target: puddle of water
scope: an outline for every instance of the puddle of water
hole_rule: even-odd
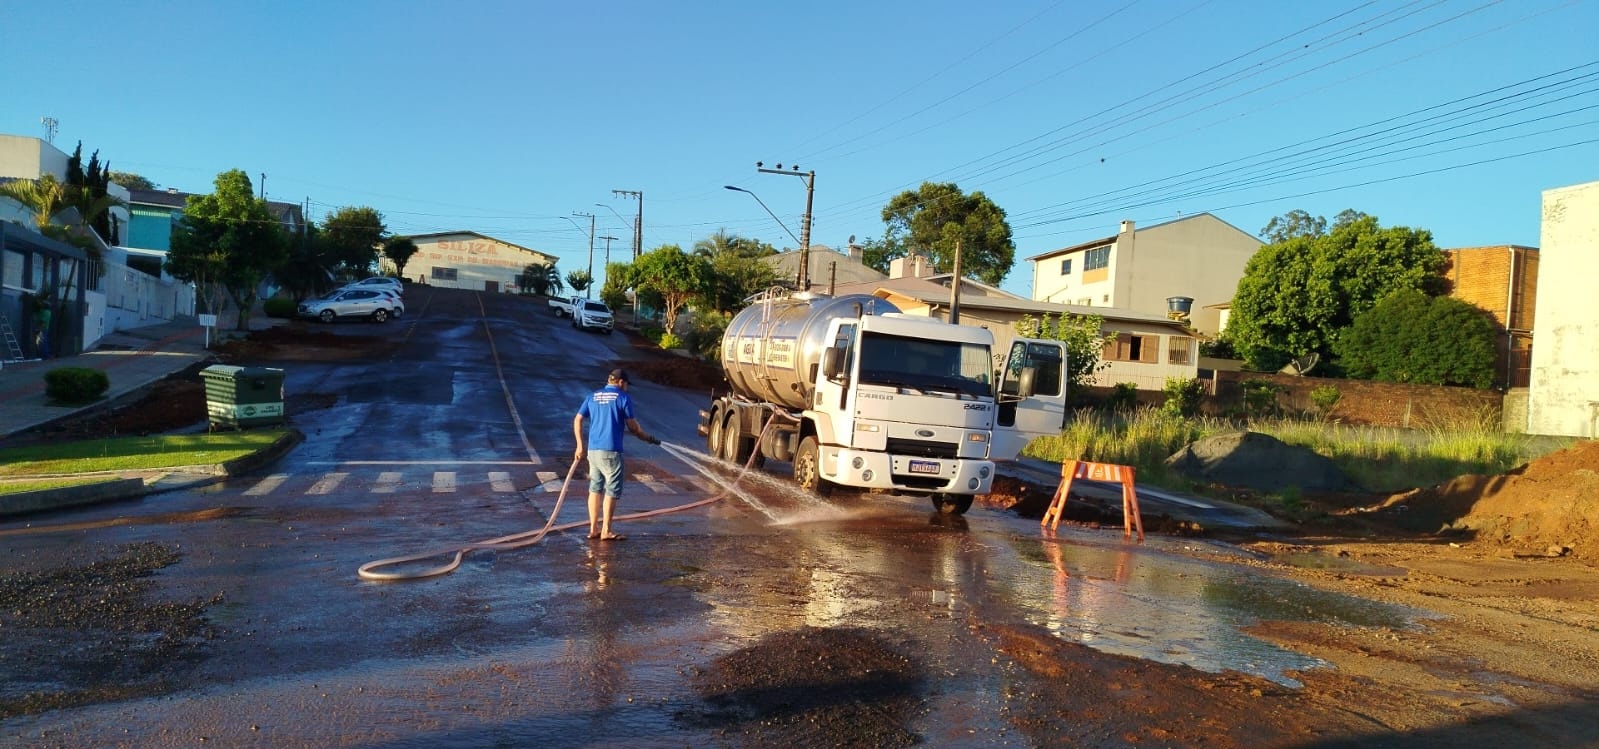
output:
[[[1316,552],[1295,552],[1272,557],[1273,560],[1293,567],[1322,570],[1369,576],[1394,577],[1404,577],[1408,571],[1402,567],[1371,564],[1352,559],[1327,555]]]
[[[1263,621],[1292,621],[1322,623],[1336,626],[1409,628],[1421,613],[1393,605],[1318,590],[1289,580],[1260,576],[1260,572],[1130,547],[1095,547],[1068,540],[1017,540],[1013,547],[1020,563],[999,593],[1011,595],[1016,605],[1032,612],[1030,618],[1056,635],[1107,652],[1190,666],[1207,672],[1236,671],[1252,674],[1293,688],[1301,685],[1286,673],[1328,666],[1325,662],[1251,636],[1242,630]]]

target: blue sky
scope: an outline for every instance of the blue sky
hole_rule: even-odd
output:
[[[1124,218],[1146,225],[1208,211],[1252,234],[1278,214],[1297,208],[1328,217],[1352,207],[1394,224],[1430,229],[1440,247],[1538,243],[1541,190],[1599,179],[1599,3],[1594,0],[1245,1],[1219,0],[742,3],[298,2],[25,3],[0,0],[0,48],[10,62],[0,94],[0,133],[42,136],[41,116],[59,121],[55,144],[68,153],[76,143],[165,187],[207,193],[217,172],[243,168],[276,200],[309,203],[313,219],[340,206],[372,205],[396,234],[470,229],[557,255],[568,271],[588,264],[587,217],[592,212],[616,259],[626,259],[636,202],[612,190],[643,191],[644,249],[670,243],[688,247],[719,229],[789,247],[795,244],[755,200],[722,186],[749,188],[798,235],[806,188],[799,178],[756,173],[755,161],[815,170],[814,245],[882,235],[881,208],[893,195],[930,179],[985,193],[1010,215],[1019,260],[1002,286],[1030,293],[1029,256],[1114,233]]]

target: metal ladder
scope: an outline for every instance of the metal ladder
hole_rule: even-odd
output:
[[[6,359],[13,361],[23,360],[24,356],[22,349],[8,318],[0,313],[0,333],[3,337],[7,353]]]

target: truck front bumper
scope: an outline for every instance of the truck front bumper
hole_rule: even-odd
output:
[[[821,450],[820,468],[823,477],[833,483],[850,487],[888,489],[911,492],[966,494],[986,494],[990,492],[995,470],[992,461],[974,459],[924,458],[896,455],[890,453],[823,446]]]

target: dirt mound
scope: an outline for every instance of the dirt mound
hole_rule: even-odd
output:
[[[666,386],[699,391],[712,394],[719,394],[727,391],[727,384],[720,366],[685,357],[671,356],[654,360],[617,362],[618,366],[626,368],[635,377]]]
[[[398,346],[399,336],[387,337],[380,335],[348,335],[313,328],[303,323],[295,322],[253,331],[243,338],[232,338],[217,342],[212,348],[221,360],[235,364],[264,363],[280,361],[343,361],[379,357],[389,353]]]
[[[1538,459],[1508,473],[1494,476],[1463,476],[1441,485],[1391,496],[1378,510],[1403,527],[1428,532],[1469,534],[1476,542],[1496,544],[1518,554],[1537,556],[1570,554],[1588,561],[1599,560],[1599,442],[1586,441]]]
[[[1308,449],[1289,445],[1269,435],[1252,432],[1233,432],[1204,438],[1187,446],[1167,459],[1166,466],[1191,479],[1270,492],[1292,487],[1304,491],[1339,492],[1356,488],[1332,461]]]

